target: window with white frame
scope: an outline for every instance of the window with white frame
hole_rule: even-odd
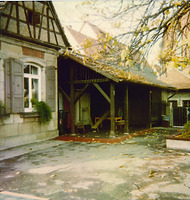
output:
[[[38,65],[30,64],[25,64],[24,67],[24,105],[25,111],[31,111],[33,110],[33,106],[31,102],[31,99],[37,99],[39,102],[41,99],[41,84],[40,86],[41,80],[41,72],[40,67],[36,66]]]

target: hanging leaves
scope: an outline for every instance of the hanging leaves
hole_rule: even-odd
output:
[[[70,55],[69,54],[69,53],[68,49],[67,49],[64,54],[66,56]]]
[[[129,57],[130,53],[128,47],[127,47],[121,51],[121,61],[123,61],[127,59]]]
[[[145,32],[148,31],[149,31],[149,27],[147,26],[143,26],[142,28],[141,26],[141,31]]]

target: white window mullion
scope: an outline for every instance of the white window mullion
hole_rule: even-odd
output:
[[[29,89],[30,87],[29,92],[29,106],[30,104],[29,108],[32,108],[32,102],[31,104],[32,94],[32,80],[33,79],[29,78]]]

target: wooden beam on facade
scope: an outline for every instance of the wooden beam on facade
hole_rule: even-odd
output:
[[[62,48],[64,48],[64,46],[59,46],[55,44],[51,44],[47,42],[43,41],[39,41],[32,38],[29,38],[28,36],[28,38],[21,35],[16,34],[11,32],[12,33],[8,32],[4,31],[6,30],[1,30],[2,35],[4,35],[12,37],[25,41],[40,45],[51,48],[58,50]]]
[[[11,17],[13,6],[13,4],[11,4],[11,6],[10,11],[8,16],[6,25],[5,30],[7,32],[9,24]]]
[[[77,96],[74,101],[75,104],[80,98],[86,90],[90,84],[86,84],[82,90]]]
[[[128,134],[129,130],[129,89],[127,85],[126,85],[124,93],[124,116],[125,124],[124,129]]]
[[[55,9],[52,2],[50,1],[46,1],[49,6],[50,11],[55,15],[53,15],[53,19],[54,19],[60,34],[60,35],[62,38],[64,42],[65,46],[69,47],[71,46],[64,32],[62,26],[61,28],[61,24],[58,17]]]
[[[114,82],[110,82],[110,111],[111,125],[110,136],[115,136],[115,86]]]
[[[18,2],[16,0],[16,15],[17,21],[16,19],[17,23],[17,34],[20,34],[20,30],[19,19],[19,11]]]
[[[29,23],[27,19],[27,14],[25,4],[23,0],[22,2],[23,6],[26,20],[29,33],[29,34],[32,39],[32,36]]]
[[[53,21],[53,19],[51,19],[51,21],[52,25],[55,38],[56,42],[57,46],[58,45],[58,41],[55,29]]]
[[[111,102],[110,98],[108,96],[104,91],[97,83],[93,83],[93,84],[105,98],[109,103]]]
[[[33,17],[33,33],[35,40],[36,38],[36,31],[35,18],[35,2],[33,0],[32,4],[33,2],[33,14],[34,12]]]
[[[50,33],[49,20],[49,8],[47,6],[47,34],[48,42],[50,42]]]
[[[39,28],[38,39],[40,39],[42,26],[43,18],[44,16],[45,4],[43,4],[42,11],[42,15]]]

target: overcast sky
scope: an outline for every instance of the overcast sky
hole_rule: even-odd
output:
[[[58,1],[53,0],[53,3],[58,15],[59,19],[63,26],[71,25],[73,29],[78,30],[81,25],[83,20],[84,20],[84,15],[77,8],[76,9],[77,5],[81,4],[82,1],[80,0],[62,0]]]

